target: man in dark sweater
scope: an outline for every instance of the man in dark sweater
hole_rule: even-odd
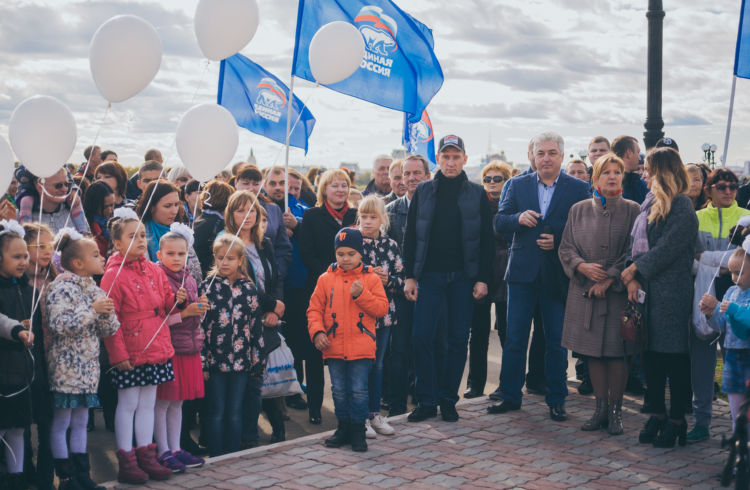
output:
[[[408,212],[403,250],[406,280],[404,291],[407,299],[415,302],[413,331],[412,335],[416,381],[415,385],[418,406],[408,417],[409,422],[419,421],[436,416],[438,404],[444,421],[457,421],[458,417],[455,406],[466,361],[469,333],[472,320],[473,302],[486,296],[494,247],[489,200],[481,185],[469,182],[463,168],[467,160],[463,140],[450,134],[439,142],[437,162],[440,169],[433,180],[421,183],[414,193]],[[444,311],[447,320],[445,329],[438,329],[438,319]],[[443,354],[437,363],[435,354],[437,350]]]

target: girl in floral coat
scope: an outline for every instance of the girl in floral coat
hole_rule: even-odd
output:
[[[369,401],[370,417],[366,424],[367,438],[375,438],[377,433],[391,436],[395,431],[380,414],[380,406],[382,387],[383,360],[390,337],[390,329],[396,326],[396,316],[394,295],[404,290],[404,268],[398,244],[384,233],[390,223],[382,200],[373,195],[363,199],[358,209],[358,223],[363,236],[363,248],[362,263],[371,267],[373,271],[380,279],[385,289],[389,304],[388,312],[385,316],[377,318],[376,342],[377,346],[376,357],[370,372],[369,383]]]
[[[52,453],[58,478],[64,483],[73,479],[82,488],[99,488],[90,480],[87,448],[87,431],[88,409],[99,406],[97,391],[100,377],[99,356],[99,338],[113,336],[120,326],[114,314],[114,304],[96,284],[92,276],[104,273],[104,260],[95,241],[84,238],[73,229],[65,228],[58,233],[57,244],[62,266],[65,270],[47,288],[44,301],[44,309],[46,336],[46,355],[49,385],[53,400],[54,412],[50,437]],[[70,427],[70,454],[65,436]]]
[[[209,401],[209,414],[206,426],[209,455],[215,456],[239,450],[242,431],[242,403],[249,380],[263,378],[266,360],[262,353],[263,347],[260,300],[255,284],[248,278],[244,245],[241,239],[234,235],[226,233],[216,239],[213,246],[215,267],[199,288],[199,293],[208,297],[211,308],[202,321],[205,337],[202,353],[204,360],[204,376],[207,380],[206,396]]]

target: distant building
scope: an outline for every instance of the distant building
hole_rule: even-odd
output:
[[[485,155],[481,158],[481,162],[482,166],[486,165],[493,161],[497,160],[503,162],[508,163],[508,160],[503,149],[500,153],[489,153]]]
[[[406,149],[402,148],[396,148],[398,149],[393,149],[391,153],[391,157],[395,160],[398,159],[402,159],[406,158],[409,154],[409,153]]]
[[[346,168],[347,170],[355,172],[355,174],[359,174],[360,172],[360,168],[358,162],[340,162],[339,167],[342,168]]]

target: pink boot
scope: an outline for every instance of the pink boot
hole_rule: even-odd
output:
[[[118,473],[118,481],[122,483],[137,484],[145,484],[148,480],[148,475],[140,469],[136,460],[136,454],[134,449],[127,452],[119,449],[116,453],[118,460],[118,464],[119,468]]]
[[[149,445],[136,448],[136,454],[139,467],[153,480],[168,480],[172,473],[171,470],[161,465],[157,462],[155,452],[156,446],[154,443]]]

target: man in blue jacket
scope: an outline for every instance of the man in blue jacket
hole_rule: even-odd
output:
[[[503,402],[488,408],[488,413],[502,413],[520,409],[526,362],[526,353],[531,320],[538,302],[541,306],[546,344],[546,365],[545,374],[547,389],[546,399],[552,420],[561,421],[568,419],[564,404],[567,393],[566,377],[567,365],[567,352],[561,345],[564,311],[568,280],[563,271],[557,253],[558,248],[571,206],[590,196],[589,187],[586,183],[565,174],[561,169],[564,153],[564,140],[556,133],[542,133],[534,138],[533,144],[536,172],[512,179],[506,184],[507,190],[494,221],[497,233],[513,234],[508,267],[505,278],[508,284],[508,313],[507,338],[501,366],[501,391]]]

